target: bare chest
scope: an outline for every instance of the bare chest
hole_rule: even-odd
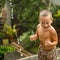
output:
[[[49,38],[51,41],[51,35],[49,31],[48,30],[44,30],[40,28],[38,29],[39,37],[40,40],[45,40]]]

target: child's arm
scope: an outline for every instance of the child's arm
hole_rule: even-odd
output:
[[[56,46],[58,44],[58,40],[57,31],[56,33],[55,29],[51,29],[53,30],[49,30],[51,34],[52,39],[52,43],[49,39],[49,37],[47,40],[45,44],[45,46]]]
[[[31,35],[30,38],[31,42],[32,41],[37,39],[37,34],[33,35]]]
[[[56,46],[58,43],[58,38],[56,30],[52,27],[53,28],[49,30],[51,34],[52,39],[51,46]]]
[[[39,23],[37,26],[36,34],[30,36],[30,40],[33,41],[34,39],[34,41],[38,39],[39,35],[38,37],[38,29],[40,25]]]
[[[51,35],[52,33],[52,40],[53,40],[51,44],[53,46],[54,46],[58,44],[58,38],[57,33],[54,29],[54,31],[52,31]]]

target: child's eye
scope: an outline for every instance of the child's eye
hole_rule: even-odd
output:
[[[49,22],[46,22],[46,24],[49,24]]]
[[[42,24],[44,24],[43,21]]]

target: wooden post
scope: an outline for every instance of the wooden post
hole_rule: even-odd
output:
[[[7,14],[6,24],[11,26],[11,13],[10,2],[9,0],[5,0],[5,7]]]

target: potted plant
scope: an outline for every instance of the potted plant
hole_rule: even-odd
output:
[[[6,24],[4,26],[4,31],[8,36],[10,40],[10,41],[14,41],[14,37],[16,33],[16,30],[14,29],[10,26]]]

